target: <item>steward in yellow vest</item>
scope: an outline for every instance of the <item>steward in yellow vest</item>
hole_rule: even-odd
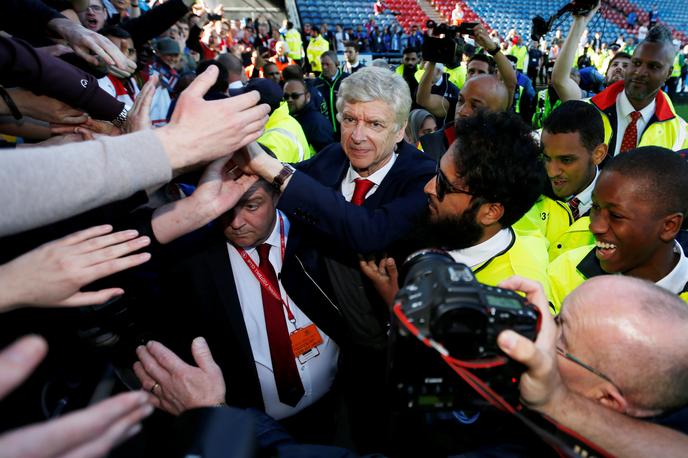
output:
[[[303,57],[303,47],[301,35],[293,26],[294,25],[290,22],[287,23],[288,30],[285,35],[285,40],[289,49],[288,56],[295,61],[300,62]]]
[[[312,31],[313,36],[309,42],[306,52],[307,58],[313,72],[319,74],[322,70],[320,59],[320,57],[324,52],[329,50],[329,42],[323,38],[317,29],[313,28]]]
[[[641,134],[637,146],[658,146],[677,151],[688,147],[688,124],[677,114],[669,97],[663,91],[658,90],[654,98],[655,106],[654,113]],[[625,81],[617,81],[602,92],[591,98],[590,102],[602,112],[605,129],[605,139],[609,146],[610,155],[619,148],[624,134],[617,134],[617,99],[625,89]]]
[[[589,220],[588,215],[592,206],[592,194],[598,175],[598,165],[606,158],[607,148],[604,142],[604,131],[602,119],[598,111],[591,105],[582,101],[569,101],[559,105],[544,122],[541,138],[545,168],[549,181],[544,193],[531,209],[513,227],[522,234],[538,234],[547,240],[550,261],[569,250],[594,243],[594,238],[588,228]]]
[[[643,147],[624,153],[613,160],[600,173],[594,192],[590,227],[595,239],[595,244],[574,249],[557,257],[547,269],[551,291],[550,301],[558,311],[565,297],[580,284],[593,276],[608,274],[622,274],[648,280],[688,300],[688,260],[676,239],[688,210],[688,163],[678,154],[661,147]],[[600,306],[604,305],[604,298],[600,298]]]

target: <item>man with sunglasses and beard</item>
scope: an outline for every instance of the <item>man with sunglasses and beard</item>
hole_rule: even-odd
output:
[[[448,250],[455,261],[463,263],[472,268],[479,282],[489,285],[495,285],[514,274],[541,282],[547,291],[547,275],[548,255],[544,239],[540,237],[516,234],[511,226],[525,214],[538,199],[544,176],[539,149],[528,127],[514,114],[479,111],[471,117],[460,120],[456,126],[457,138],[440,160],[436,176],[427,183],[424,190],[428,198],[428,214],[418,225],[416,234],[427,246]],[[373,262],[361,262],[361,268],[372,281],[387,303],[391,303],[398,289],[396,265],[390,257],[377,265]]]

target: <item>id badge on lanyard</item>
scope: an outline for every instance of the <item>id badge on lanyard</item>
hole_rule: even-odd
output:
[[[297,325],[296,319],[288,303],[288,297],[286,302],[282,297],[279,291],[279,285],[272,285],[268,279],[263,275],[259,268],[246,252],[243,248],[237,247],[239,254],[258,281],[263,289],[264,289],[276,299],[280,301],[287,313],[287,317],[294,327],[296,329],[290,333],[290,339],[294,356],[301,364],[305,364],[309,360],[319,355],[320,353],[317,347],[324,342],[315,324],[311,324],[302,328]],[[283,219],[281,214],[279,214],[280,228],[280,239],[281,259],[284,260],[285,248],[284,225]]]

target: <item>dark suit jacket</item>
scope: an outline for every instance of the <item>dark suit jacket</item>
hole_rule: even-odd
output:
[[[350,163],[340,144],[334,144],[324,149],[312,158],[296,165],[297,169],[278,203],[278,207],[287,214],[292,222],[298,222],[301,226],[319,233],[321,248],[327,248],[330,253],[334,251],[366,254],[383,251],[409,233],[412,228],[414,219],[423,213],[427,206],[427,199],[423,191],[424,185],[435,175],[436,163],[406,142],[400,142],[398,149],[398,158],[377,190],[359,207],[346,201],[340,191],[340,185],[346,174]]]
[[[203,336],[207,341],[215,360],[222,369],[227,387],[227,403],[239,407],[253,407],[263,410],[264,406],[252,352],[240,305],[228,255],[225,237],[218,229],[213,228],[199,231],[165,248],[162,259],[160,298],[157,302],[159,339],[192,364],[194,359],[189,355],[192,338]],[[344,340],[338,309],[315,283],[316,273],[306,274],[296,248],[298,235],[290,230],[282,270],[279,274],[283,285],[294,302],[314,323],[341,346]]]

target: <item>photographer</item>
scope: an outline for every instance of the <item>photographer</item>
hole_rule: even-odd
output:
[[[688,402],[685,374],[688,370],[688,354],[685,340],[688,333],[688,310],[679,298],[644,280],[618,276],[604,276],[586,282],[567,297],[557,320],[549,317],[547,299],[541,286],[530,280],[514,277],[502,283],[502,287],[522,291],[542,312],[541,328],[535,343],[511,331],[505,331],[498,338],[499,347],[513,359],[528,367],[520,382],[521,401],[527,406],[592,441],[613,456],[635,457],[658,456],[684,456],[688,443],[685,407]]]
[[[451,101],[433,91],[434,87],[433,73],[434,63],[429,62],[428,67],[423,75],[419,84],[416,98],[416,102],[421,106],[429,111],[438,119],[446,119],[447,123],[455,119],[453,111],[448,113],[452,106]],[[481,47],[488,53],[493,56],[496,64],[496,69],[509,93],[510,101],[517,87],[517,79],[516,74],[510,62],[502,52],[499,46],[493,42],[484,28],[479,23],[473,27],[470,37],[474,39],[477,45]]]

